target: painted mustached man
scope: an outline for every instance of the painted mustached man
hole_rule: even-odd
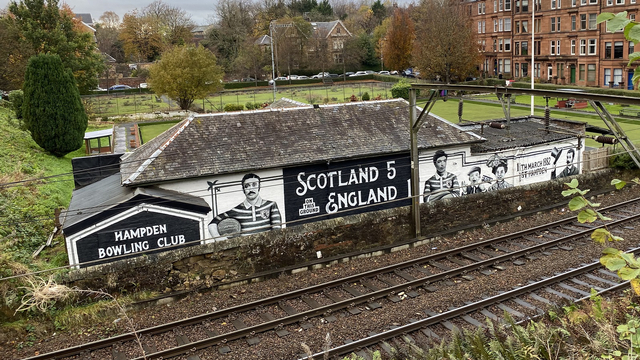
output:
[[[259,176],[250,172],[242,178],[242,188],[246,198],[243,202],[231,209],[214,217],[208,226],[210,234],[218,241],[237,236],[246,236],[273,229],[281,229],[281,216],[276,203],[272,201],[262,199],[259,193],[260,191],[261,180]]]

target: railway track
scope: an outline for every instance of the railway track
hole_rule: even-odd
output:
[[[537,257],[550,255],[554,251],[571,251],[573,247],[591,240],[584,240],[597,226],[581,224],[573,219],[567,219],[419,258],[271,297],[261,300],[149,328],[138,330],[137,335],[141,337],[146,359],[164,359],[179,356],[192,360],[200,359],[196,354],[199,349],[216,348],[221,355],[232,351],[231,342],[244,341],[250,345],[258,344],[262,333],[273,331],[280,337],[290,335],[285,326],[296,324],[303,330],[314,326],[308,321],[319,316],[329,323],[337,320],[336,313],[342,312],[355,317],[362,312],[381,308],[388,302],[394,303],[417,297],[422,293],[434,292],[452,281],[472,281],[478,276],[490,275],[504,269],[507,263],[514,266],[524,265],[526,261],[535,261]],[[143,359],[134,332],[36,356],[28,359],[61,359],[91,353],[93,358]],[[599,210],[615,220],[608,223],[609,227],[621,226],[640,217],[640,199],[635,199]],[[176,346],[156,348],[154,337],[172,338]],[[220,322],[231,323],[233,330],[223,331],[214,325]]]

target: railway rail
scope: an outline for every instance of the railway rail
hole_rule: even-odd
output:
[[[506,262],[515,266],[523,265],[525,260],[534,261],[537,257],[551,255],[551,251],[570,251],[577,245],[591,240],[583,240],[597,227],[589,224],[581,224],[574,219],[567,219],[494,238],[321,284],[312,286],[245,304],[137,331],[85,344],[35,356],[28,359],[61,359],[98,351],[96,356],[102,358],[111,357],[116,360],[133,358],[140,359],[164,359],[179,356],[192,360],[200,359],[196,353],[200,349],[215,347],[221,355],[232,351],[230,344],[235,341],[244,340],[250,345],[259,344],[261,332],[275,331],[278,336],[283,337],[289,334],[285,326],[297,323],[303,330],[313,326],[308,320],[320,316],[327,322],[336,321],[336,313],[345,312],[352,316],[356,316],[363,311],[373,310],[384,306],[385,302],[395,303],[420,296],[420,292],[434,292],[451,280],[472,281],[477,276],[490,275],[505,268]],[[614,219],[606,225],[612,227],[621,226],[640,217],[640,198],[638,198],[599,210]],[[173,336],[176,345],[168,348],[156,348],[154,336]],[[234,326],[233,330],[221,333],[212,326],[213,321],[229,321]],[[136,341],[136,333],[141,339],[146,356],[140,356],[140,350]],[[247,324],[248,317],[261,319],[257,324]],[[207,337],[196,339],[195,333],[206,333]],[[304,304],[306,310],[300,310],[300,304]],[[440,319],[433,315],[429,321]]]

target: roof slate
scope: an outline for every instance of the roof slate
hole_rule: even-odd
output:
[[[513,120],[513,118],[510,123],[511,127],[510,133],[507,129],[496,129],[485,125],[482,133],[479,125],[462,126],[465,128],[471,130],[485,138],[487,142],[477,143],[470,146],[473,153],[482,153],[491,152],[520,147],[523,147],[547,143],[564,139],[574,138],[576,136],[554,132],[549,132],[543,131],[544,125],[541,120],[534,118],[522,118],[524,119]],[[566,128],[557,126],[552,123],[550,127],[551,130],[569,132]],[[507,121],[498,121],[505,124]]]
[[[142,146],[121,162],[122,184],[133,185],[153,183],[196,177],[261,169],[287,167],[305,164],[356,158],[361,158],[409,151],[409,104],[401,99],[321,106],[317,109],[312,106],[207,115],[187,119]],[[423,149],[483,141],[481,137],[464,132],[457,126],[437,117],[429,116],[419,134],[419,147]]]

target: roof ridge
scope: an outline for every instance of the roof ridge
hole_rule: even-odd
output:
[[[176,139],[179,134],[183,132],[186,127],[193,121],[194,117],[190,115],[186,120],[184,124],[178,128],[176,132],[167,140],[161,145],[156,150],[152,155],[148,158],[126,179],[122,183],[123,185],[127,185],[132,183],[165,149],[169,145]]]

